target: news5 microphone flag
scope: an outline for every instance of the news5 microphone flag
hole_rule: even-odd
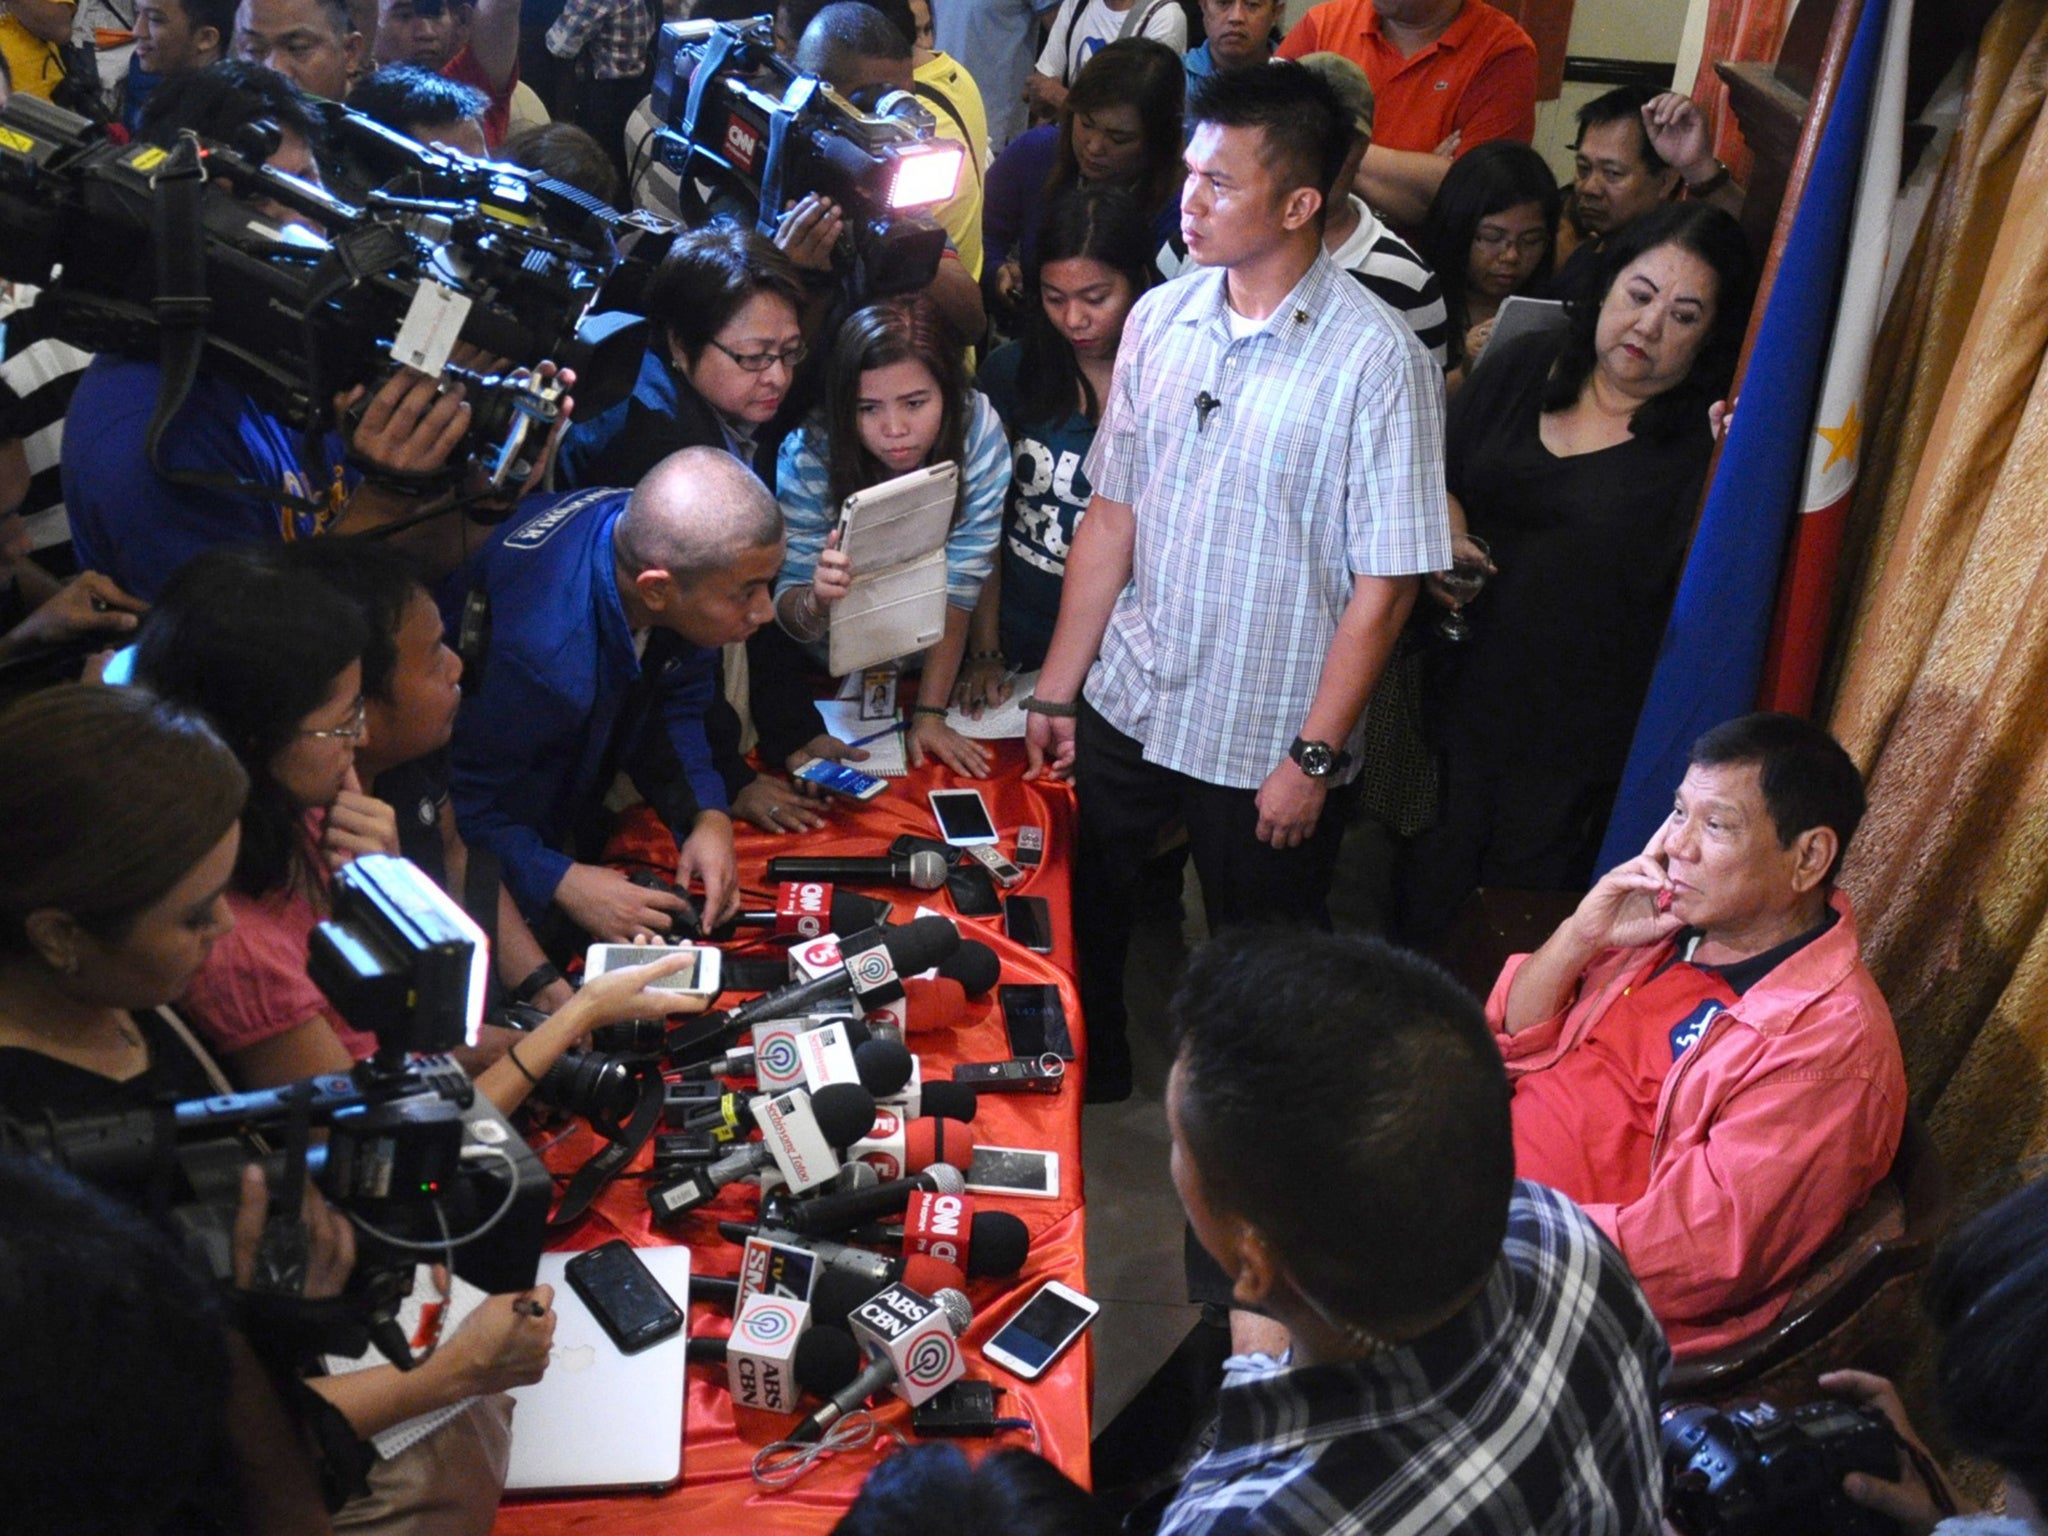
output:
[[[1878,95],[1890,19],[1904,39],[1911,0],[1864,0],[1849,53],[1740,383],[1741,398],[1694,537],[1596,868],[1605,871],[1638,854],[1669,809],[1692,742],[1703,730],[1754,709],[1790,522],[1801,501],[1803,477],[1850,239],[1852,212]],[[1891,151],[1895,187],[1897,145]]]

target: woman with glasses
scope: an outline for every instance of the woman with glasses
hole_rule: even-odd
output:
[[[347,1069],[376,1050],[376,1040],[344,1020],[306,974],[311,932],[328,914],[331,874],[363,853],[400,853],[394,810],[362,790],[355,763],[371,729],[361,661],[371,635],[360,607],[272,546],[236,545],[212,549],[179,568],[146,620],[138,641],[134,680],[160,698],[204,716],[233,752],[249,782],[224,898],[226,915],[179,1006],[242,1088],[265,1087]],[[665,1012],[640,989],[668,965],[634,969],[616,991],[604,977],[566,1002],[510,1056],[482,1071],[477,1086],[507,1114],[560,1055],[599,1025]]]
[[[1535,294],[1550,275],[1562,198],[1555,177],[1541,156],[1524,144],[1495,140],[1460,157],[1446,174],[1416,241],[1423,258],[1439,277],[1448,313],[1448,388],[1455,393],[1484,347],[1501,304],[1512,294]]]
[[[804,300],[802,283],[788,258],[759,233],[722,223],[687,232],[670,248],[650,284],[645,305],[653,334],[632,397],[606,412],[571,427],[561,450],[557,479],[566,488],[633,486],[662,458],[687,447],[723,448],[758,470],[756,435],[781,409],[807,351],[799,320]]]

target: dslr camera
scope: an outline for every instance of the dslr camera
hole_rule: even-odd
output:
[[[935,135],[933,115],[911,93],[891,90],[867,108],[843,98],[817,77],[801,73],[774,52],[772,19],[764,15],[740,24],[702,21],[667,24],[658,38],[652,108],[661,125],[652,135],[651,154],[679,176],[680,213],[692,225],[732,215],[772,236],[786,205],[811,192],[830,198],[846,213],[846,229],[834,258],[835,272],[855,303],[924,289],[935,275],[947,238],[929,212],[954,195],[963,161],[961,145]]]
[[[1894,1481],[1901,1474],[1898,1442],[1889,1421],[1877,1410],[1824,1400],[1785,1409],[1757,1399],[1718,1408],[1698,1403],[1669,1403],[1660,1414],[1660,1441],[1667,1482],[1666,1515],[1683,1536],[1898,1536],[1896,1522],[1850,1501],[1842,1491],[1843,1476],[1855,1471]]]

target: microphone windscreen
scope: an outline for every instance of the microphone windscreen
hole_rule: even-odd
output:
[[[970,1165],[976,1145],[974,1134],[965,1123],[925,1114],[904,1125],[904,1168],[907,1173],[920,1173],[935,1163],[948,1163],[963,1170]]]
[[[1029,1230],[1021,1219],[1008,1212],[981,1211],[972,1216],[967,1257],[967,1273],[972,1277],[1007,1276],[1017,1273],[1023,1266],[1029,1253]]]
[[[872,1038],[872,1034],[865,1022],[859,1019],[848,1016],[836,1020],[842,1031],[846,1042],[850,1048],[857,1048]]]
[[[945,979],[925,980],[913,977],[903,983],[905,994],[903,1005],[905,1033],[925,1033],[958,1025],[967,1011],[966,995],[959,982]]]
[[[971,1301],[959,1287],[947,1287],[928,1293],[931,1299],[942,1307],[956,1337],[964,1336],[972,1323],[974,1315]]]
[[[910,883],[914,888],[922,890],[935,890],[946,883],[946,861],[943,856],[928,850],[911,853],[909,860]],[[929,967],[917,966],[921,970]]]
[[[860,1346],[847,1331],[833,1326],[814,1326],[806,1330],[798,1339],[792,1358],[792,1370],[798,1385],[811,1394],[821,1397],[831,1397],[852,1382],[861,1370],[864,1360]]]
[[[901,1283],[922,1295],[935,1300],[949,1289],[957,1294],[966,1283],[966,1277],[956,1264],[924,1254],[915,1254],[905,1257]]]
[[[975,1119],[978,1109],[978,1094],[971,1085],[945,1080],[936,1080],[923,1085],[921,1092],[921,1114],[928,1116],[940,1116],[960,1122],[970,1122]]]
[[[835,933],[850,933],[876,926],[886,921],[892,910],[890,903],[862,895],[856,892],[835,889],[830,910],[831,931]]]
[[[878,1282],[855,1271],[827,1266],[816,1280],[811,1297],[813,1322],[843,1326],[850,1312],[877,1293],[887,1282]]]
[[[828,1144],[835,1148],[843,1148],[862,1138],[874,1124],[876,1111],[872,1094],[858,1083],[837,1083],[821,1088],[810,1096],[811,1108],[820,1132]]]
[[[871,1039],[855,1047],[853,1055],[861,1085],[877,1098],[892,1095],[907,1084],[912,1073],[913,1057],[899,1041]]]
[[[915,919],[908,924],[884,929],[884,941],[899,976],[912,977],[939,964],[957,952],[961,942],[959,931],[951,921],[941,916],[929,916]],[[943,871],[943,863],[934,854],[917,854],[912,858],[931,858]]]
[[[959,951],[938,965],[940,977],[958,982],[969,997],[984,997],[996,986],[1000,976],[1000,958],[992,947],[978,940],[963,939]]]

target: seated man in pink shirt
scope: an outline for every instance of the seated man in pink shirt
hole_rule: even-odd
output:
[[[1756,1333],[1777,1317],[1811,1261],[1890,1168],[1902,1132],[1907,1083],[1889,1009],[1860,956],[1849,902],[1832,882],[1865,806],[1860,774],[1843,749],[1817,725],[1788,715],[1756,714],[1722,724],[1696,740],[1672,813],[1640,855],[1607,874],[1537,953],[1511,958],[1487,1005],[1514,1084],[1512,1114],[1518,1175],[1569,1194],[1622,1250],[1681,1360]]]

